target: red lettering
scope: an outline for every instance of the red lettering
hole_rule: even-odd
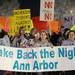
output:
[[[51,20],[51,18],[52,14],[50,13],[45,13],[44,18],[46,20]]]
[[[52,8],[53,6],[53,2],[45,2],[45,6],[43,7],[48,8]]]

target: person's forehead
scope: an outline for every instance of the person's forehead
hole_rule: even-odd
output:
[[[75,36],[75,33],[74,32],[70,32],[69,35],[70,36]]]
[[[35,32],[36,34],[37,30],[35,28],[32,32],[34,33]]]
[[[33,31],[37,31],[35,28]]]
[[[71,32],[68,34],[75,34],[75,32]]]
[[[41,34],[46,34],[46,32],[41,32]]]
[[[25,30],[23,27],[21,30]]]

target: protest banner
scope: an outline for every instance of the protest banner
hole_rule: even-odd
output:
[[[75,65],[74,67],[75,59],[75,46],[65,46],[49,47],[40,47],[36,48],[38,47],[34,48],[16,48],[12,47],[0,46],[0,70],[12,71],[21,72],[38,72],[53,71],[64,71],[75,70]]]
[[[52,21],[54,18],[54,2],[56,1],[52,0],[40,0],[40,21]]]

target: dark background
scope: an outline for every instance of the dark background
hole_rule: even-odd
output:
[[[75,0],[55,0],[55,10],[54,11],[55,11],[55,15],[58,19],[62,18],[64,14],[66,14],[66,11],[70,11],[70,8],[75,7]],[[28,8],[31,9],[31,16],[33,17],[33,16],[39,16],[40,13],[40,0],[18,0],[19,4],[20,4],[20,7],[22,9]],[[65,10],[67,10],[65,11]]]
[[[20,4],[20,8],[23,9],[27,8],[25,9],[31,9],[31,14],[32,18],[34,16],[39,16],[40,12],[40,0],[18,0],[19,4]]]

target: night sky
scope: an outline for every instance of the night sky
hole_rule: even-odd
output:
[[[40,12],[40,0],[18,0],[20,4],[20,8],[23,9],[28,9],[26,8],[31,9],[31,14],[32,18],[34,16],[39,16]]]

